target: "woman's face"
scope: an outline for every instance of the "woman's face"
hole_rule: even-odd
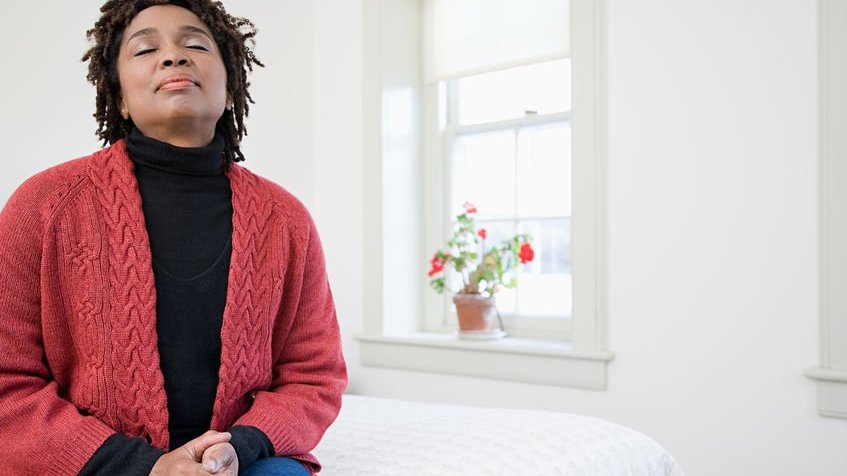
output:
[[[212,140],[216,123],[223,113],[228,101],[226,86],[227,77],[221,54],[207,26],[191,11],[175,5],[159,5],[142,10],[126,28],[121,42],[117,64],[121,93],[119,104],[124,118],[130,118],[144,135],[168,142],[184,142],[186,137],[193,137],[207,143]],[[206,145],[177,143],[175,145]]]

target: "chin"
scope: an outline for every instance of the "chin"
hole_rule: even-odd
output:
[[[195,123],[202,124],[211,122],[213,125],[221,117],[222,113],[217,115],[213,112],[205,109],[201,110],[194,110],[187,108],[178,108],[173,110],[163,118],[163,122],[168,123],[172,123],[175,125],[183,125],[187,123]]]
[[[217,111],[217,118],[223,113],[225,106],[223,102],[219,105],[212,102],[206,101],[200,98],[184,95],[174,97],[165,104],[162,105],[162,111],[164,115],[172,117],[207,117],[214,116]]]

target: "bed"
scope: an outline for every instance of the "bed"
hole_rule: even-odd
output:
[[[459,405],[424,403],[344,394],[341,412],[313,453],[323,464],[322,476],[402,476],[447,475],[482,476],[491,475],[630,476],[683,476],[683,472],[672,456],[654,440],[632,429],[597,418],[571,414],[519,409],[494,409]]]

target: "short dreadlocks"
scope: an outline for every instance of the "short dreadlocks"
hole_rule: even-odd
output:
[[[220,1],[206,0],[108,0],[100,9],[101,15],[93,28],[87,31],[86,36],[94,44],[81,59],[89,62],[87,78],[96,88],[96,109],[94,116],[99,124],[96,133],[106,146],[127,136],[132,126],[132,119],[124,120],[120,113],[118,98],[121,93],[117,69],[117,59],[124,30],[139,12],[151,6],[168,4],[183,7],[194,13],[208,26],[221,53],[227,76],[227,90],[232,99],[232,110],[226,110],[217,123],[216,128],[226,141],[226,169],[231,163],[245,160],[240,148],[240,141],[247,132],[242,120],[249,114],[249,105],[254,102],[248,90],[247,71],[253,72],[253,65],[264,66],[256,57],[251,47],[255,45],[256,28],[250,20],[229,15]]]

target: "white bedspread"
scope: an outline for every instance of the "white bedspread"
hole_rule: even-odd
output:
[[[345,394],[341,412],[314,452],[323,465],[321,476],[383,476],[456,475],[475,476],[498,475],[633,476],[682,476],[683,472],[669,453],[652,439],[634,430],[600,419],[572,414],[516,409],[490,409],[468,406],[422,403]]]

